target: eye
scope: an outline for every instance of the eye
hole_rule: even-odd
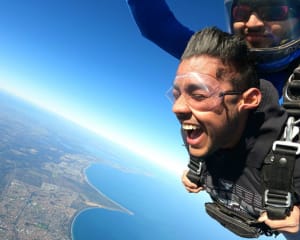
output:
[[[190,97],[195,100],[198,101],[202,101],[208,98],[209,97],[203,94],[191,94]]]
[[[185,90],[186,94],[191,100],[200,102],[210,97],[211,94],[206,85],[201,84],[197,83],[199,84],[191,84],[187,86]]]
[[[243,22],[248,20],[251,14],[251,8],[249,6],[245,5],[237,5],[239,6],[235,6],[232,11],[233,20],[236,22]]]

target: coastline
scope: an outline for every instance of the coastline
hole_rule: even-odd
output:
[[[68,230],[69,234],[69,238],[70,240],[74,240],[73,235],[73,226],[76,219],[82,212],[92,209],[100,209],[102,208],[107,209],[113,211],[118,211],[129,214],[130,215],[134,215],[134,213],[129,210],[118,203],[114,201],[108,197],[103,193],[95,186],[90,182],[86,173],[86,170],[91,167],[95,164],[100,164],[102,163],[92,162],[89,165],[82,169],[82,173],[84,177],[84,181],[91,187],[99,194],[104,198],[111,202],[115,207],[116,208],[106,206],[96,203],[89,203],[85,201],[86,207],[83,207],[77,211],[75,213],[72,217],[69,222]],[[90,205],[95,204],[94,207]]]

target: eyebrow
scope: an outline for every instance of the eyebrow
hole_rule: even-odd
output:
[[[202,89],[206,91],[206,89],[202,87],[198,87],[200,86],[196,84],[188,84],[185,88],[186,91],[188,92],[192,92],[199,89]]]

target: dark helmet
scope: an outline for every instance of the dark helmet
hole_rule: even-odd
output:
[[[254,55],[257,61],[258,65],[258,69],[265,72],[271,72],[278,71],[285,68],[292,62],[296,59],[300,57],[300,22],[297,25],[290,34],[290,38],[282,42],[275,46],[264,48],[251,48],[251,51]],[[255,6],[276,4],[279,3],[283,3],[296,9],[297,13],[300,13],[300,0],[224,0],[225,8],[225,12],[227,23],[228,29],[229,27],[229,32],[233,33],[233,23],[232,14],[234,6],[238,3],[244,3]],[[300,14],[298,15],[300,20]]]

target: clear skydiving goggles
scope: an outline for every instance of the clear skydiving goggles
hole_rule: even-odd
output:
[[[180,102],[180,103],[185,104],[196,110],[201,111],[210,111],[221,105],[225,95],[239,95],[243,93],[241,91],[237,91],[231,90],[225,91],[221,89],[219,81],[213,77],[208,75],[195,72],[190,72],[185,74],[179,75],[176,76],[172,86],[167,92],[167,96],[173,105]]]

